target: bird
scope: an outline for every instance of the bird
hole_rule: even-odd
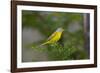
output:
[[[48,44],[52,44],[58,42],[59,41],[64,30],[62,27],[58,27],[60,28],[56,28],[58,29],[54,32],[53,33],[46,41],[47,42],[45,42],[39,46],[42,46]]]

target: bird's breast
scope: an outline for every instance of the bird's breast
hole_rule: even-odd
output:
[[[52,42],[53,43],[58,41],[61,37],[62,32],[55,32],[54,36],[51,38],[49,42]]]
[[[62,33],[63,32],[57,32],[57,36],[60,38]]]
[[[61,38],[61,34],[63,33],[59,32],[56,32],[56,34],[55,38],[57,41]]]

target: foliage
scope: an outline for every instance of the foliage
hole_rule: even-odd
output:
[[[84,49],[75,48],[75,46],[73,46],[70,44],[66,45],[68,46],[63,46],[57,43],[52,43],[54,44],[48,44],[46,48],[42,47],[39,47],[35,46],[31,48],[38,50],[40,52],[44,52],[45,51],[48,55],[48,60],[51,61],[64,60],[74,60],[87,59],[87,54]]]
[[[86,57],[86,53],[84,52],[84,50],[81,50],[82,49],[74,48],[73,46],[70,45],[67,45],[66,47],[62,46],[56,43],[55,44],[49,45],[48,49],[49,51],[47,51],[48,52],[49,58],[50,60],[77,60],[77,59],[85,59],[85,58],[88,58]],[[51,51],[49,52],[49,51]],[[80,54],[81,53],[81,54]]]

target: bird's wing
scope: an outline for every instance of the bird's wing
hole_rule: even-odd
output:
[[[57,33],[55,32],[46,40],[49,40],[55,36],[56,36]]]

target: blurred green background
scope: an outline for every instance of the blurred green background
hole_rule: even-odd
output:
[[[77,13],[59,12],[55,12],[37,11],[31,11],[23,10],[22,13],[22,62],[28,62],[45,61],[50,61],[67,60],[78,60],[87,59],[89,58],[89,54],[87,50],[85,50],[89,48],[85,47],[87,44],[89,47],[88,43],[84,43],[87,42],[84,40],[86,40],[85,36],[87,36],[86,34],[87,30],[86,32],[87,27],[83,24],[85,23],[87,18],[86,19],[87,14],[85,13]],[[61,38],[58,43],[53,44],[45,45],[41,47],[36,47],[38,46],[46,41],[46,40],[58,27],[62,27],[64,30],[63,34]]]

